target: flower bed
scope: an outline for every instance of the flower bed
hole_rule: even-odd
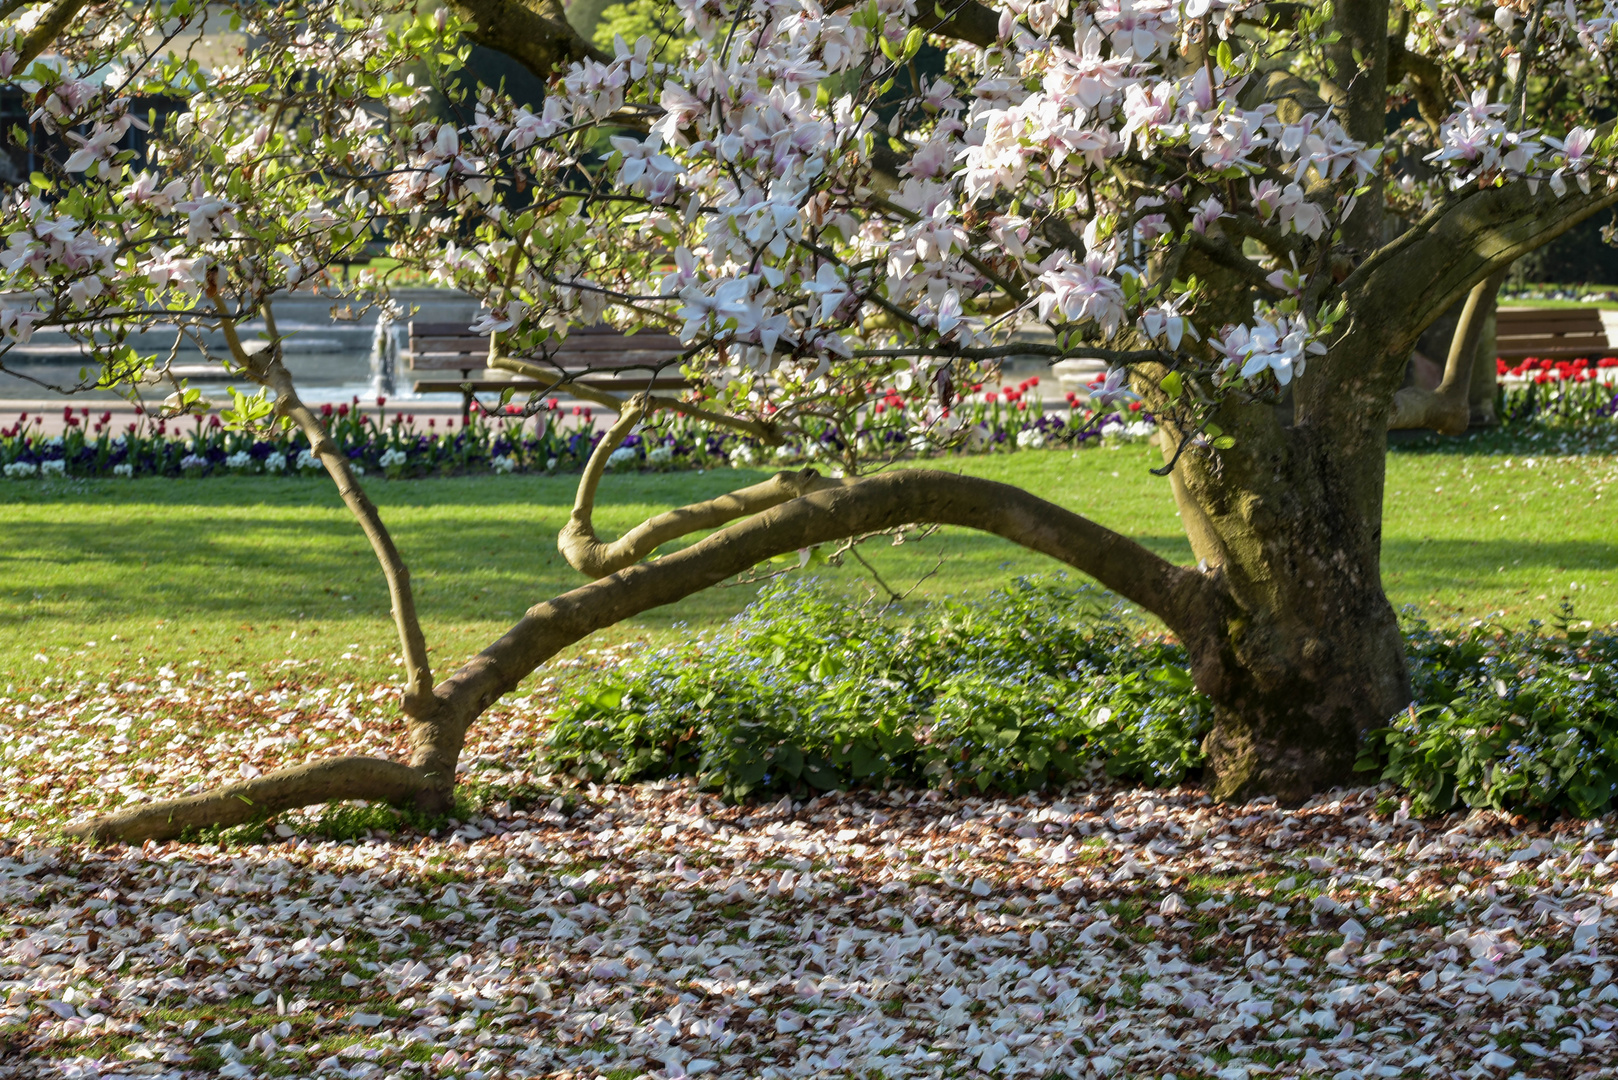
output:
[[[1502,424],[1509,426],[1541,426],[1587,428],[1611,424],[1618,409],[1618,357],[1606,357],[1598,359],[1557,360],[1529,358],[1513,366],[1497,358],[1498,387],[1496,414]]]
[[[676,417],[628,437],[608,461],[613,470],[752,467],[932,454],[946,449],[985,452],[1036,449],[1053,445],[1083,446],[1151,436],[1157,428],[1136,401],[1118,411],[1092,411],[1070,393],[1066,411],[1050,411],[1033,392],[1038,378],[997,392],[978,389],[952,412],[933,419],[930,430],[907,414],[903,400],[890,393],[873,404],[857,430],[847,434],[828,424],[782,446],[768,446],[738,435],[712,432]],[[218,416],[169,418],[145,415],[114,432],[112,413],[64,407],[65,434],[45,436],[42,416],[24,415],[0,432],[0,471],[6,478],[258,475],[316,475],[324,468],[301,433],[284,429],[272,437],[226,429]],[[600,438],[594,411],[587,405],[565,406],[552,398],[532,417],[513,405],[474,414],[470,422],[418,418],[396,408],[390,414],[385,397],[363,406],[357,396],[348,404],[322,406],[331,436],[359,473],[401,478],[492,472],[497,474],[563,472],[580,469]]]

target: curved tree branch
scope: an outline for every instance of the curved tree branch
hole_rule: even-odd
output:
[[[770,479],[705,501],[673,509],[642,522],[614,541],[605,542],[598,539],[587,509],[582,516],[578,508],[558,537],[558,549],[572,567],[598,579],[641,561],[666,542],[694,533],[712,529],[731,521],[756,514],[812,492],[849,486],[860,481],[822,477],[814,468],[797,471],[780,471]]]
[[[1463,435],[1470,423],[1470,395],[1473,366],[1488,360],[1477,356],[1482,330],[1506,273],[1503,269],[1475,286],[1469,295],[1453,334],[1442,380],[1434,391],[1414,386],[1401,388],[1395,395],[1388,425],[1390,429],[1432,428],[1445,435]]]
[[[957,525],[989,532],[1073,566],[1160,617],[1183,639],[1202,638],[1219,592],[1207,576],[1165,560],[1129,538],[1013,486],[931,470],[899,470],[792,499],[713,534],[677,552],[619,570],[605,578],[533,607],[504,635],[435,688],[444,724],[464,729],[476,716],[559,650],[594,631],[705,589],[774,556],[857,535],[919,523]]]
[[[339,798],[405,803],[434,787],[432,779],[415,768],[383,759],[356,756],[330,759],[276,771],[198,795],[135,806],[68,827],[66,834],[92,841],[139,843],[149,839],[161,841],[177,838],[189,829],[233,826],[267,818],[283,811]]]
[[[1202,640],[1216,630],[1224,595],[1214,577],[1171,563],[1119,533],[1009,485],[931,470],[900,470],[794,498],[711,535],[678,552],[629,567],[531,608],[517,624],[433,690],[439,708],[421,727],[432,727],[442,757],[430,766],[408,766],[372,759],[342,759],[284,770],[204,795],[158,803],[76,825],[75,836],[127,840],[173,838],[188,825],[233,824],[298,806],[344,798],[373,798],[431,804],[444,795],[442,767],[452,770],[469,725],[494,702],[561,649],[607,626],[698,592],[776,556],[820,544],[917,523],[958,525],[988,531],[1077,568],[1159,616],[1185,640]]]
[[[813,468],[795,472],[782,471],[767,481],[705,501],[671,510],[643,522],[615,541],[601,542],[592,523],[596,492],[610,456],[645,415],[648,407],[647,395],[637,395],[627,403],[619,419],[598,442],[582,473],[570,519],[557,536],[558,550],[573,568],[598,579],[642,560],[666,542],[699,531],[711,529],[741,517],[753,514],[816,490],[845,485],[846,481],[823,478]]]
[[[1353,357],[1344,359],[1360,370],[1340,374],[1366,378],[1385,387],[1388,401],[1404,370],[1404,364],[1419,335],[1445,311],[1467,296],[1479,283],[1608,207],[1618,204],[1618,186],[1558,196],[1542,181],[1534,192],[1524,180],[1469,194],[1433,212],[1407,232],[1366,259],[1338,288],[1352,312],[1374,313],[1374,319],[1357,328],[1365,333]]]

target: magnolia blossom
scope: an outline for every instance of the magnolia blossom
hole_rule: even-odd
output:
[[[472,332],[480,334],[489,334],[510,329],[521,323],[528,309],[526,304],[518,300],[511,300],[501,308],[480,312],[469,328]]]
[[[1282,386],[1288,385],[1294,376],[1303,374],[1309,355],[1325,355],[1326,347],[1314,338],[1306,321],[1300,318],[1283,316],[1274,320],[1260,319],[1251,326],[1227,326],[1223,335],[1211,343],[1222,358],[1222,368],[1238,367],[1241,378],[1250,378],[1265,371],[1271,371]]]
[[[1037,302],[1039,319],[1049,322],[1056,313],[1066,322],[1095,321],[1107,337],[1116,334],[1124,319],[1124,295],[1122,286],[1108,275],[1110,268],[1103,256],[1092,254],[1079,263],[1064,252],[1057,255],[1053,265],[1039,276],[1039,280],[1047,291],[1041,294]]]
[[[109,123],[97,121],[88,137],[72,131],[67,132],[67,138],[79,144],[79,148],[66,159],[62,167],[69,172],[83,172],[109,159],[116,150],[118,142],[123,138],[131,124],[131,118],[126,114]]]
[[[1592,163],[1591,151],[1595,143],[1597,132],[1578,125],[1569,131],[1565,141],[1547,137],[1542,140],[1545,144],[1561,152],[1561,163],[1552,174],[1548,183],[1558,196],[1566,194],[1565,174],[1572,174],[1581,191],[1587,195],[1591,191],[1589,169]]]
[[[819,319],[827,321],[852,290],[832,263],[822,263],[818,268],[814,278],[803,283],[802,287],[805,292],[819,299]]]
[[[1102,379],[1091,384],[1089,392],[1089,401],[1094,406],[1110,406],[1120,402],[1127,402],[1139,400],[1139,396],[1129,389],[1129,371],[1122,367],[1111,367]]]

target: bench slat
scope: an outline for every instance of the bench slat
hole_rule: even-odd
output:
[[[1570,324],[1587,323],[1601,324],[1602,319],[1600,310],[1596,308],[1582,308],[1556,309],[1503,307],[1497,309],[1496,316],[1499,323],[1511,323],[1519,321],[1556,321]]]
[[[550,389],[551,383],[526,380],[488,380],[471,378],[457,381],[443,380],[419,380],[413,384],[416,393],[464,393],[468,388],[476,392],[497,392],[513,386],[520,393]],[[688,388],[689,383],[681,378],[619,379],[590,377],[577,380],[577,384],[590,389],[621,392],[682,390]]]
[[[1611,349],[1600,310],[1594,309],[1499,308],[1496,314],[1496,356],[1509,364],[1532,358],[1555,360],[1597,359]]]
[[[1599,339],[1605,341],[1605,334],[1600,331],[1582,328],[1573,330],[1561,328],[1538,330],[1514,327],[1497,329],[1497,338],[1501,340],[1519,340],[1531,338],[1543,338],[1557,340]]]
[[[1495,350],[1498,359],[1510,362],[1532,359],[1564,360],[1589,359],[1593,361],[1609,355],[1609,351],[1604,345],[1600,348],[1555,346],[1542,346],[1531,348],[1508,348]]]
[[[535,361],[536,365],[546,369],[559,365],[563,372],[582,372],[588,370],[591,374],[641,371],[650,372],[666,368],[673,370],[669,358],[657,355],[645,357],[593,357],[569,363],[566,357],[553,358],[553,362]],[[487,367],[486,357],[463,354],[406,355],[407,365],[411,370],[456,370],[467,371]]]

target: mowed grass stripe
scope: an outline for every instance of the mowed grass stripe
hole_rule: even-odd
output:
[[[276,668],[285,662],[317,660],[325,678],[377,679],[394,672],[386,592],[369,549],[327,482],[307,478],[0,483],[7,543],[0,547],[0,676],[20,687],[50,676],[102,680],[147,665],[196,661],[216,670]],[[1564,458],[1398,452],[1389,457],[1384,577],[1395,605],[1414,604],[1435,621],[1492,615],[1511,625],[1553,617],[1561,596],[1571,596],[1579,616],[1603,624],[1618,620],[1618,513],[1614,507],[1618,460],[1609,454]],[[368,484],[413,571],[421,613],[440,668],[446,668],[498,635],[530,604],[584,582],[556,553],[553,540],[570,509],[576,478],[487,476]],[[946,459],[931,465],[1018,484],[1119,530],[1173,560],[1191,558],[1165,480],[1150,475],[1157,451],[1139,445],[1113,450],[1024,452],[1013,455]],[[938,566],[913,594],[918,599],[979,596],[1020,574],[1055,571],[1050,561],[992,537],[951,528],[930,539],[894,547],[884,540],[862,549],[888,582],[903,589]],[[755,482],[763,471],[610,476],[604,482],[597,526],[609,536],[662,509]],[[641,636],[663,637],[714,625],[746,605],[756,586],[714,589],[639,617],[583,647]],[[871,588],[870,576],[854,564],[815,571],[854,594]]]

